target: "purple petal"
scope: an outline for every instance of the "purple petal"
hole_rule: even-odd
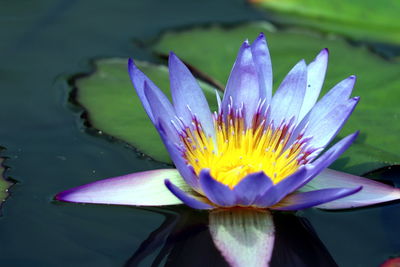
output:
[[[294,131],[292,140],[289,143],[293,141],[302,130],[306,127],[305,134],[307,136],[309,135],[314,137],[310,142],[317,148],[326,146],[342,127],[352,112],[359,99],[358,97],[350,99],[348,99],[354,86],[356,80],[355,76],[350,76],[350,77],[342,81],[329,91],[312,109],[299,124]]]
[[[260,99],[266,99],[266,104],[271,103],[272,93],[273,78],[272,71],[272,66],[271,62],[270,55],[265,37],[261,32],[257,39],[252,43],[251,48],[252,53],[254,62],[257,70],[260,89]]]
[[[307,67],[307,86],[303,102],[299,116],[299,121],[310,111],[316,102],[318,98],[324,81],[328,63],[328,59],[329,53],[328,49],[323,49],[316,57]]]
[[[251,266],[268,267],[271,258],[274,245],[275,229],[272,216],[269,211],[242,209],[234,209],[232,210],[221,210],[211,211],[209,219],[209,225],[212,238],[216,246],[230,265],[234,267]]]
[[[207,200],[203,197],[193,195],[195,194],[190,194],[186,192],[185,192],[178,187],[176,186],[167,179],[165,182],[166,187],[179,199],[185,204],[190,207],[196,209],[204,210],[205,209],[211,209],[216,208],[212,206],[206,203]]]
[[[294,193],[288,196],[275,206],[270,208],[278,210],[297,210],[309,208],[315,206],[329,202],[352,195],[358,192],[362,189],[362,186],[359,186],[355,188],[330,188],[298,193]]]
[[[171,93],[176,113],[183,121],[187,125],[191,125],[192,121],[192,115],[196,115],[196,117],[200,122],[207,135],[213,135],[215,132],[212,118],[209,106],[202,90],[196,80],[188,69],[172,51],[169,57],[169,67],[170,77]]]
[[[235,186],[233,190],[236,196],[237,204],[245,206],[251,206],[257,198],[264,194],[273,184],[269,177],[262,172],[254,173],[248,175],[244,178]]]
[[[318,208],[327,209],[342,209],[366,206],[400,199],[400,189],[365,178],[328,169],[323,170],[317,177],[300,189],[300,191],[305,192],[313,190],[336,187],[355,187],[362,186],[363,188],[360,192],[342,199],[340,199],[318,206]]]
[[[313,147],[318,148],[323,148],[335,137],[349,117],[353,111],[355,107],[359,101],[359,97],[355,97],[348,100],[344,103],[339,105],[325,116],[317,122],[311,120],[303,135],[308,136],[312,136],[310,143]]]
[[[356,81],[356,76],[351,76],[336,85],[326,94],[322,98],[311,110],[302,120],[296,128],[292,136],[293,136],[293,141],[297,136],[310,122],[314,122],[316,124],[324,120],[327,115],[339,105],[346,102],[349,98],[351,94],[353,88]]]
[[[56,195],[55,199],[61,201],[83,203],[110,204],[122,205],[145,206],[152,206],[171,205],[182,204],[182,202],[173,195],[164,185],[164,179],[170,179],[177,187],[186,192],[192,192],[191,188],[187,185],[176,169],[161,169],[130,174],[118,177],[98,181],[64,191]]]
[[[171,158],[175,165],[175,166],[183,178],[194,190],[198,191],[200,190],[199,185],[199,180],[194,171],[192,167],[188,165],[186,161],[183,157],[182,153],[175,144],[171,142],[168,138],[164,130],[165,127],[163,122],[160,122],[159,127],[158,127],[161,138]]]
[[[215,180],[210,174],[208,169],[203,169],[200,173],[199,178],[200,176],[200,185],[206,197],[212,202],[219,206],[226,207],[234,206],[236,203],[236,198],[234,192],[227,186]]]
[[[356,76],[350,76],[337,84],[326,94],[322,98],[315,106],[311,118],[308,120],[314,120],[320,116],[320,114],[327,114],[339,104],[344,102],[349,99],[355,84],[356,80]]]
[[[287,121],[294,117],[298,118],[299,113],[302,105],[305,93],[307,82],[307,67],[304,60],[302,60],[294,66],[284,79],[274,95],[272,99],[271,106],[271,119],[275,121],[279,125],[284,119]]]
[[[227,83],[226,90],[222,102],[222,108],[225,115],[228,113],[228,106],[232,100],[233,109],[240,109],[244,103],[245,105],[245,117],[247,124],[251,123],[254,114],[259,100],[259,88],[258,73],[254,63],[250,45],[246,40],[241,47]]]
[[[273,186],[262,195],[258,198],[256,200],[254,204],[259,207],[268,207],[274,205],[280,201],[289,194],[296,190],[303,184],[307,181],[308,173],[309,171],[307,167],[302,167],[296,172]]]
[[[143,72],[139,70],[132,59],[128,59],[128,70],[130,75],[131,81],[137,93],[138,97],[139,97],[146,112],[151,120],[152,120],[153,124],[155,123],[155,119],[152,113],[149,102],[145,96],[144,89],[144,84],[147,83],[148,87],[150,87],[155,93],[162,103],[168,101],[168,99],[159,89]]]
[[[312,169],[310,172],[310,176],[315,176],[334,162],[354,141],[357,137],[359,132],[358,131],[354,133],[353,133],[342,139],[334,145],[318,158],[314,161],[311,163]]]
[[[172,105],[171,104],[168,99],[160,98],[158,92],[148,85],[146,81],[144,85],[144,90],[145,96],[150,106],[151,111],[153,115],[156,127],[159,125],[160,121],[163,122],[164,130],[167,136],[167,138],[174,142],[178,142],[179,140],[178,134],[172,122],[176,121],[176,115]]]
[[[358,131],[344,138],[338,142],[316,160],[313,162],[307,165],[307,170],[305,178],[303,179],[301,183],[298,183],[292,192],[302,187],[306,184],[310,182],[313,178],[326,168],[338,158],[354,141],[358,135]]]

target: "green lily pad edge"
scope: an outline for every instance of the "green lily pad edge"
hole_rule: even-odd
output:
[[[269,19],[284,25],[306,27],[328,33],[333,33],[342,35],[353,40],[359,40],[374,43],[378,42],[392,44],[400,44],[400,23],[398,16],[400,9],[400,1],[384,0],[378,2],[373,0],[353,0],[331,1],[309,0],[297,1],[299,0],[250,0],[248,1],[269,15]]]
[[[360,137],[353,145],[331,168],[357,174],[362,174],[384,167],[400,163],[400,146],[397,141],[397,134],[400,130],[400,111],[396,109],[396,101],[400,96],[397,63],[385,61],[362,47],[353,47],[340,38],[327,39],[316,34],[289,30],[277,31],[268,23],[260,22],[228,28],[216,26],[193,28],[189,30],[167,32],[151,46],[153,52],[159,55],[166,55],[170,51],[174,51],[182,60],[219,84],[225,84],[240,44],[247,38],[255,38],[259,32],[264,32],[268,40],[273,64],[274,78],[274,88],[276,88],[290,69],[298,61],[304,57],[308,63],[324,47],[330,48],[330,61],[322,96],[335,84],[352,74],[357,74],[358,80],[354,94],[361,96],[361,102],[339,135],[341,138],[357,130],[361,131]],[[126,66],[127,59],[101,59],[96,62],[96,70],[90,75],[76,80],[77,100],[86,110],[90,124],[103,133],[124,141],[155,160],[170,163],[169,157],[155,129],[145,113],[129,79]],[[138,67],[147,75],[169,96],[168,71],[166,67],[145,62],[137,62]],[[217,109],[214,87],[199,80],[213,111]]]
[[[155,160],[168,163],[171,163],[169,156],[155,128],[146,114],[130,80],[127,69],[127,59],[115,58],[101,59],[95,62],[95,71],[90,75],[76,79],[74,83],[77,90],[76,97],[76,101],[87,111],[87,118],[91,126],[105,134],[126,142],[144,154]],[[153,80],[166,95],[170,98],[169,89],[168,69],[166,66],[153,64],[148,62],[136,61],[135,63],[149,78]],[[206,83],[198,81],[212,109],[217,109],[215,89]]]
[[[3,202],[5,202],[9,195],[9,189],[13,184],[12,182],[5,179],[4,174],[5,169],[3,165],[4,159],[2,158],[0,158],[0,208]]]

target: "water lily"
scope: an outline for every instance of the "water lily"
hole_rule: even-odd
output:
[[[315,206],[326,209],[341,209],[364,206],[400,198],[400,190],[368,179],[327,169],[355,140],[357,132],[345,137],[327,150],[328,145],[340,130],[358,103],[359,98],[350,96],[356,80],[356,76],[350,76],[339,83],[318,101],[327,68],[328,50],[324,48],[308,66],[303,59],[293,67],[272,96],[272,71],[269,53],[264,35],[260,34],[252,44],[246,41],[242,44],[228,80],[222,100],[217,92],[218,110],[212,113],[201,89],[192,74],[173,52],[169,57],[169,64],[172,104],[150,79],[137,68],[133,61],[129,60],[128,68],[132,82],[147,114],[157,129],[177,169],[164,169],[131,174],[99,181],[62,192],[55,196],[57,200],[70,202],[152,206],[185,204],[195,209],[210,210],[210,229],[214,242],[231,266],[267,266],[272,253],[274,238],[274,227],[270,210],[299,210]]]

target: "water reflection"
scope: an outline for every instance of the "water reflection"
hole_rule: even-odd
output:
[[[166,218],[163,224],[153,232],[149,236],[133,254],[130,259],[126,262],[125,267],[140,266],[142,262],[158,250],[159,251],[151,266],[189,266],[193,267],[216,266],[229,266],[214,245],[208,227],[208,213],[195,211],[185,207],[169,208],[162,211]],[[278,266],[280,267],[291,266],[338,266],[315,232],[308,220],[300,216],[296,216],[292,213],[274,213],[274,221],[276,230],[275,243],[273,254],[270,267]]]
[[[306,218],[290,214],[274,213],[274,221],[276,229],[275,245],[271,262],[271,266],[322,266],[327,267],[334,266],[338,266],[326,248],[317,235],[309,221]]]

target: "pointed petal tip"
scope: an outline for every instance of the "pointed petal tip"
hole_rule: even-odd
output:
[[[176,196],[176,193],[175,193],[177,189],[174,187],[176,187],[169,179],[165,179],[164,181],[164,185],[166,186],[168,190]]]
[[[319,60],[319,67],[322,68],[326,69],[327,67],[329,55],[329,51],[328,48],[325,48],[320,51],[312,62],[318,62]]]
[[[363,189],[363,186],[362,185],[354,188],[344,188],[344,192],[345,191],[341,197],[339,198],[342,198],[353,195],[359,192]]]
[[[81,203],[85,202],[83,198],[82,200],[79,195],[82,191],[83,193],[88,186],[89,185],[82,185],[80,186],[74,187],[63,191],[58,193],[54,196],[54,200],[59,201],[66,202]]]
[[[357,138],[360,132],[358,129],[357,131],[352,134],[352,138],[355,139]]]
[[[328,56],[329,56],[329,49],[327,48],[325,48],[321,50],[319,54],[319,55]]]
[[[306,60],[302,59],[300,61],[296,63],[286,76],[281,84],[282,87],[282,84],[285,80],[286,79],[291,76],[295,75],[299,75],[301,73],[305,73],[306,75],[307,67]],[[275,94],[276,96],[276,93]]]
[[[165,179],[164,182],[164,184],[168,187],[172,186],[171,185],[171,183],[169,179]]]
[[[69,192],[68,191],[70,190],[65,190],[67,191],[63,191],[59,193],[54,196],[54,200],[59,201],[68,202],[67,198],[68,199]]]
[[[243,43],[241,48],[243,49],[247,49],[250,48],[250,43],[248,39],[246,39]]]
[[[349,144],[349,146],[353,143],[358,136],[360,132],[358,129],[357,131],[356,131],[353,133],[348,135],[338,142],[348,142]]]
[[[305,59],[301,59],[300,61],[295,64],[293,68],[292,68],[288,74],[289,75],[294,70],[297,75],[297,72],[305,72],[307,69],[307,65]]]
[[[337,86],[341,84],[343,84],[347,86],[348,88],[352,90],[354,87],[357,80],[357,76],[355,75],[351,75],[336,85]]]
[[[172,51],[169,52],[168,63],[169,70],[171,73],[171,69],[176,68],[177,64],[181,63],[181,62],[177,55]]]
[[[255,40],[255,42],[262,41],[266,41],[265,34],[262,32],[260,32],[260,33]]]
[[[178,58],[176,54],[172,51],[170,51],[169,54],[169,60],[174,60]]]
[[[83,203],[87,202],[85,198],[80,196],[80,192],[85,190],[86,185],[82,185],[82,186],[75,187],[58,193],[54,196],[54,200],[64,202],[79,203]]]
[[[252,52],[257,54],[257,52],[259,53],[261,52],[266,53],[268,52],[264,50],[268,50],[267,46],[267,42],[265,36],[263,32],[261,32],[254,41],[251,45],[252,49],[253,49]]]
[[[133,59],[132,58],[128,58],[128,63],[127,65],[129,73],[132,75],[132,73],[136,68],[137,70],[137,67]]]
[[[130,66],[134,64],[134,62],[132,58],[128,58],[128,66]]]
[[[312,68],[308,70],[312,72],[311,74],[317,74],[321,77],[322,77],[320,86],[322,87],[322,83],[324,78],[328,63],[329,52],[328,48],[325,48],[321,50],[314,59],[310,62],[309,67],[310,68]]]
[[[344,198],[358,193],[359,192],[363,189],[363,185],[352,188],[343,188],[343,191],[340,197],[336,198],[339,199]],[[332,201],[334,201],[333,199]]]

